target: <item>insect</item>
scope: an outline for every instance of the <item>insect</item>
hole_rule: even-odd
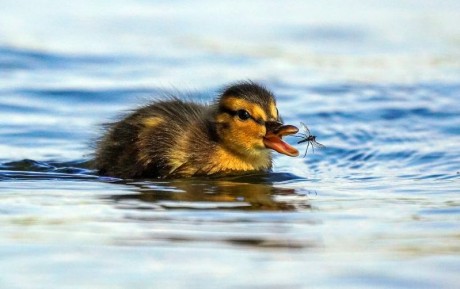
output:
[[[300,134],[295,136],[297,137],[301,137],[303,139],[299,141],[298,140],[298,144],[302,143],[307,142],[307,147],[304,156],[305,157],[308,151],[309,146],[311,145],[313,152],[315,147],[321,149],[321,148],[325,148],[325,146],[321,144],[316,141],[316,136],[312,135],[311,134],[311,133],[307,126],[302,122],[301,121],[301,125],[305,132],[306,133],[298,133]]]

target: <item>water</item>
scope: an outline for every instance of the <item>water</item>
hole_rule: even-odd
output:
[[[33,2],[3,0],[0,21],[0,273],[0,288],[331,288],[458,288],[460,265],[460,9],[458,1],[385,1],[271,2],[197,1],[193,6],[184,1],[80,1],[69,3],[42,0]],[[278,95],[279,110],[287,124],[306,123],[327,149],[299,158],[276,156],[273,174],[242,177],[163,181],[102,178],[87,168],[92,142],[101,132],[98,124],[115,119],[124,111],[135,108],[165,90],[188,90],[194,97],[209,101],[223,84],[242,79],[252,79],[264,83]]]

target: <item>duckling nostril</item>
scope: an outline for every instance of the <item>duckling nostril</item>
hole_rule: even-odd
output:
[[[281,128],[283,124],[277,121],[268,121],[266,122],[265,123],[265,124],[267,131],[275,132],[280,128]]]

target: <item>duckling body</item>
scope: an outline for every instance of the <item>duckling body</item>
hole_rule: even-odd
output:
[[[98,143],[94,163],[100,174],[125,178],[169,178],[210,175],[231,175],[252,172],[261,172],[271,169],[272,163],[270,148],[289,155],[298,155],[297,151],[281,140],[283,135],[295,133],[299,131],[294,126],[281,126],[273,94],[264,88],[252,82],[243,82],[227,87],[216,101],[208,105],[185,101],[178,98],[167,99],[155,102],[133,112],[123,119],[110,125],[106,134]]]

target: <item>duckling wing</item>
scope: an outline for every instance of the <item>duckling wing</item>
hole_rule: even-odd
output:
[[[185,152],[176,150],[181,148],[186,136],[193,130],[200,132],[200,124],[204,123],[209,107],[205,105],[175,99],[165,101],[155,102],[133,112],[121,120],[108,125],[108,133],[99,141],[96,153],[95,165],[102,174],[130,178],[153,177],[163,177],[168,175],[173,168],[182,165],[181,157]],[[205,137],[204,133],[199,137]]]

